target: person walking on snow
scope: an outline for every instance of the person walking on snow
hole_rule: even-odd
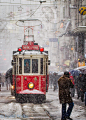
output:
[[[73,88],[70,88],[71,96],[72,97],[74,97],[75,93],[75,83],[74,77],[69,71],[70,76],[70,80],[71,79],[74,86]]]
[[[70,117],[74,104],[70,94],[70,88],[73,88],[74,86],[70,78],[70,75],[68,71],[65,71],[63,76],[59,78],[58,82],[59,90],[59,98],[60,102],[62,105],[62,115],[61,120],[72,120],[72,118],[70,118]],[[69,106],[67,110],[66,109],[67,103]]]

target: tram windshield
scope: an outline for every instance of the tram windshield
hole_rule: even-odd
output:
[[[38,59],[24,59],[24,73],[38,73]],[[31,64],[32,64],[32,65],[31,66]]]
[[[35,59],[30,58],[32,59],[26,58],[24,59],[20,58],[16,58],[18,57],[14,58],[14,61],[16,64],[15,63],[13,69],[14,67],[13,71],[14,69],[14,74],[23,74],[23,72],[26,73],[30,73],[39,74],[37,73],[43,74],[44,63],[43,62],[43,58],[38,59],[40,58],[37,59],[33,58]]]

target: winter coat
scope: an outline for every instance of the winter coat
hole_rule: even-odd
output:
[[[73,76],[70,76],[70,78],[72,81],[73,85],[75,85],[75,84]]]
[[[86,74],[84,75],[83,76],[83,80],[80,82],[82,82],[81,85],[81,90],[84,92],[86,92]]]
[[[80,89],[82,89],[82,86],[84,78],[83,76],[79,76],[78,79],[78,86],[76,86]]]
[[[63,75],[63,76],[59,78],[58,82],[59,88],[59,97],[60,103],[69,103],[73,102],[73,101],[70,95],[70,88],[73,88],[74,86],[70,78],[66,77]]]

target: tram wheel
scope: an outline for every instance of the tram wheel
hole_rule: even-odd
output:
[[[46,96],[45,95],[43,96],[39,95],[37,98],[37,102],[40,103],[44,103],[46,100]]]
[[[37,103],[37,96],[36,96],[32,94],[28,95],[27,99],[28,97],[28,102],[33,103]]]
[[[47,102],[46,101],[46,96],[44,96],[43,99],[43,103]]]
[[[24,96],[16,96],[16,101],[20,103],[24,103],[27,102],[27,99],[24,98]]]

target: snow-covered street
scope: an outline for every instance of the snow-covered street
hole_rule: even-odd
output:
[[[0,91],[0,120],[61,120],[61,104],[59,102],[58,94],[58,90],[54,91],[52,90],[54,89],[49,89],[48,93],[47,94],[46,102],[41,104],[27,103],[22,103],[24,104],[17,103],[14,97],[10,95],[10,90],[8,91],[4,90]],[[83,101],[82,103],[80,99],[78,100],[76,96],[76,94],[74,98],[73,97],[74,103],[74,108],[72,113],[71,116],[73,119],[74,120],[86,120],[86,106],[85,106]]]

